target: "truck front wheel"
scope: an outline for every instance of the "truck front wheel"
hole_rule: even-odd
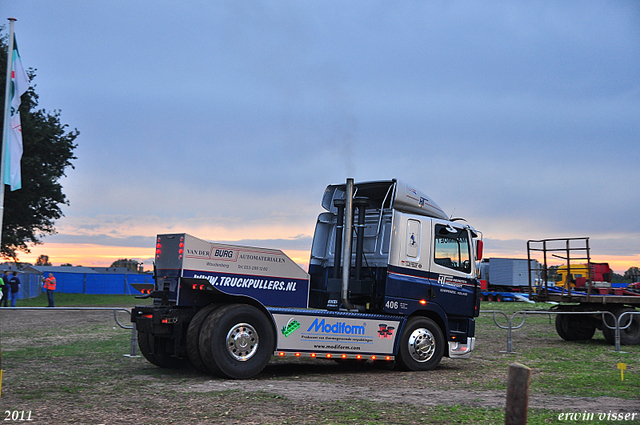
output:
[[[246,304],[232,304],[215,309],[204,321],[200,335],[200,354],[204,363],[214,374],[218,374],[231,379],[245,379],[253,377],[262,371],[269,361],[275,348],[275,336],[273,326],[264,313],[257,308]]]
[[[423,371],[434,369],[440,362],[444,353],[444,339],[443,334],[439,326],[431,319],[424,317],[412,317],[408,322],[401,338],[397,361],[399,366],[404,370]]]

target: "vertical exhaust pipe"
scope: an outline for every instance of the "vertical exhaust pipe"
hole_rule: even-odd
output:
[[[341,259],[342,255],[343,231],[344,226],[343,225],[344,220],[345,200],[343,199],[335,199],[334,204],[337,209],[336,232],[334,254],[334,260],[333,279],[341,279],[340,271]]]
[[[341,299],[343,304],[347,310],[351,310],[354,308],[348,299],[350,273],[352,244],[353,224],[353,204],[354,182],[354,178],[347,178],[345,190],[345,202],[346,200],[344,219],[344,240],[342,253],[343,257],[342,282],[342,288]]]

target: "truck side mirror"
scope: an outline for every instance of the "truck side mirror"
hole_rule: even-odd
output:
[[[478,261],[482,260],[483,254],[483,241],[481,240],[477,240],[476,243],[476,261]]]

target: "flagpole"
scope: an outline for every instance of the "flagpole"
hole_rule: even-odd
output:
[[[0,248],[2,243],[2,230],[4,211],[4,200],[5,190],[4,173],[6,149],[10,128],[10,109],[11,101],[10,97],[12,64],[14,39],[14,24],[16,20],[15,18],[7,18],[10,22],[10,29],[8,50],[7,57],[7,66],[6,75],[5,94],[4,113],[2,139],[2,145],[0,161]]]
[[[2,139],[0,142],[2,145],[0,161],[0,247],[2,239],[2,229],[4,210],[4,195],[5,191],[4,174],[4,167],[6,146],[9,134],[10,124],[10,101],[11,75],[13,54],[14,34],[14,28],[15,18],[7,18],[10,22],[10,28],[9,43],[7,57],[7,68],[6,75],[5,96],[4,113]],[[0,344],[0,396],[1,398],[3,371],[2,366],[2,353]]]

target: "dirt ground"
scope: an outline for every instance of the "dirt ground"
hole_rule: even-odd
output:
[[[432,406],[458,406],[505,408],[505,391],[480,389],[478,384],[506,381],[507,369],[497,370],[484,367],[487,358],[504,349],[505,340],[481,341],[471,360],[452,360],[445,358],[436,370],[429,372],[398,372],[384,364],[342,365],[332,361],[275,358],[257,378],[244,381],[223,380],[188,370],[175,371],[158,369],[143,358],[130,358],[118,355],[111,361],[97,360],[98,364],[73,364],[53,359],[43,363],[31,360],[19,361],[14,358],[2,364],[5,371],[0,407],[5,419],[9,410],[33,411],[38,420],[31,423],[174,423],[171,418],[175,417],[177,423],[235,423],[236,418],[241,423],[312,423],[313,409],[326,402],[365,401],[393,406],[402,405],[423,409]],[[56,330],[95,326],[129,335],[130,331],[119,329],[110,312],[74,311],[59,312],[37,311],[4,311],[0,310],[0,334],[3,354],[21,348],[54,345],[97,337],[83,332],[55,332]],[[609,397],[559,397],[533,393],[529,401],[529,408],[577,412],[609,411],[634,413],[640,409],[628,400]],[[87,379],[86,392],[64,383],[64,376],[73,376],[75,380]],[[44,326],[54,331],[34,338],[34,330]],[[110,377],[94,386],[91,376],[96,373]],[[237,399],[253,400],[249,407],[238,408]],[[42,399],[32,395],[37,388],[45,394]],[[48,401],[46,395],[49,390],[55,395],[55,402]],[[475,383],[466,382],[470,373],[478,377]],[[118,315],[123,324],[129,325],[126,314]],[[39,376],[38,382],[32,382],[27,378],[31,374]],[[122,346],[123,354],[129,352],[129,346]]]

